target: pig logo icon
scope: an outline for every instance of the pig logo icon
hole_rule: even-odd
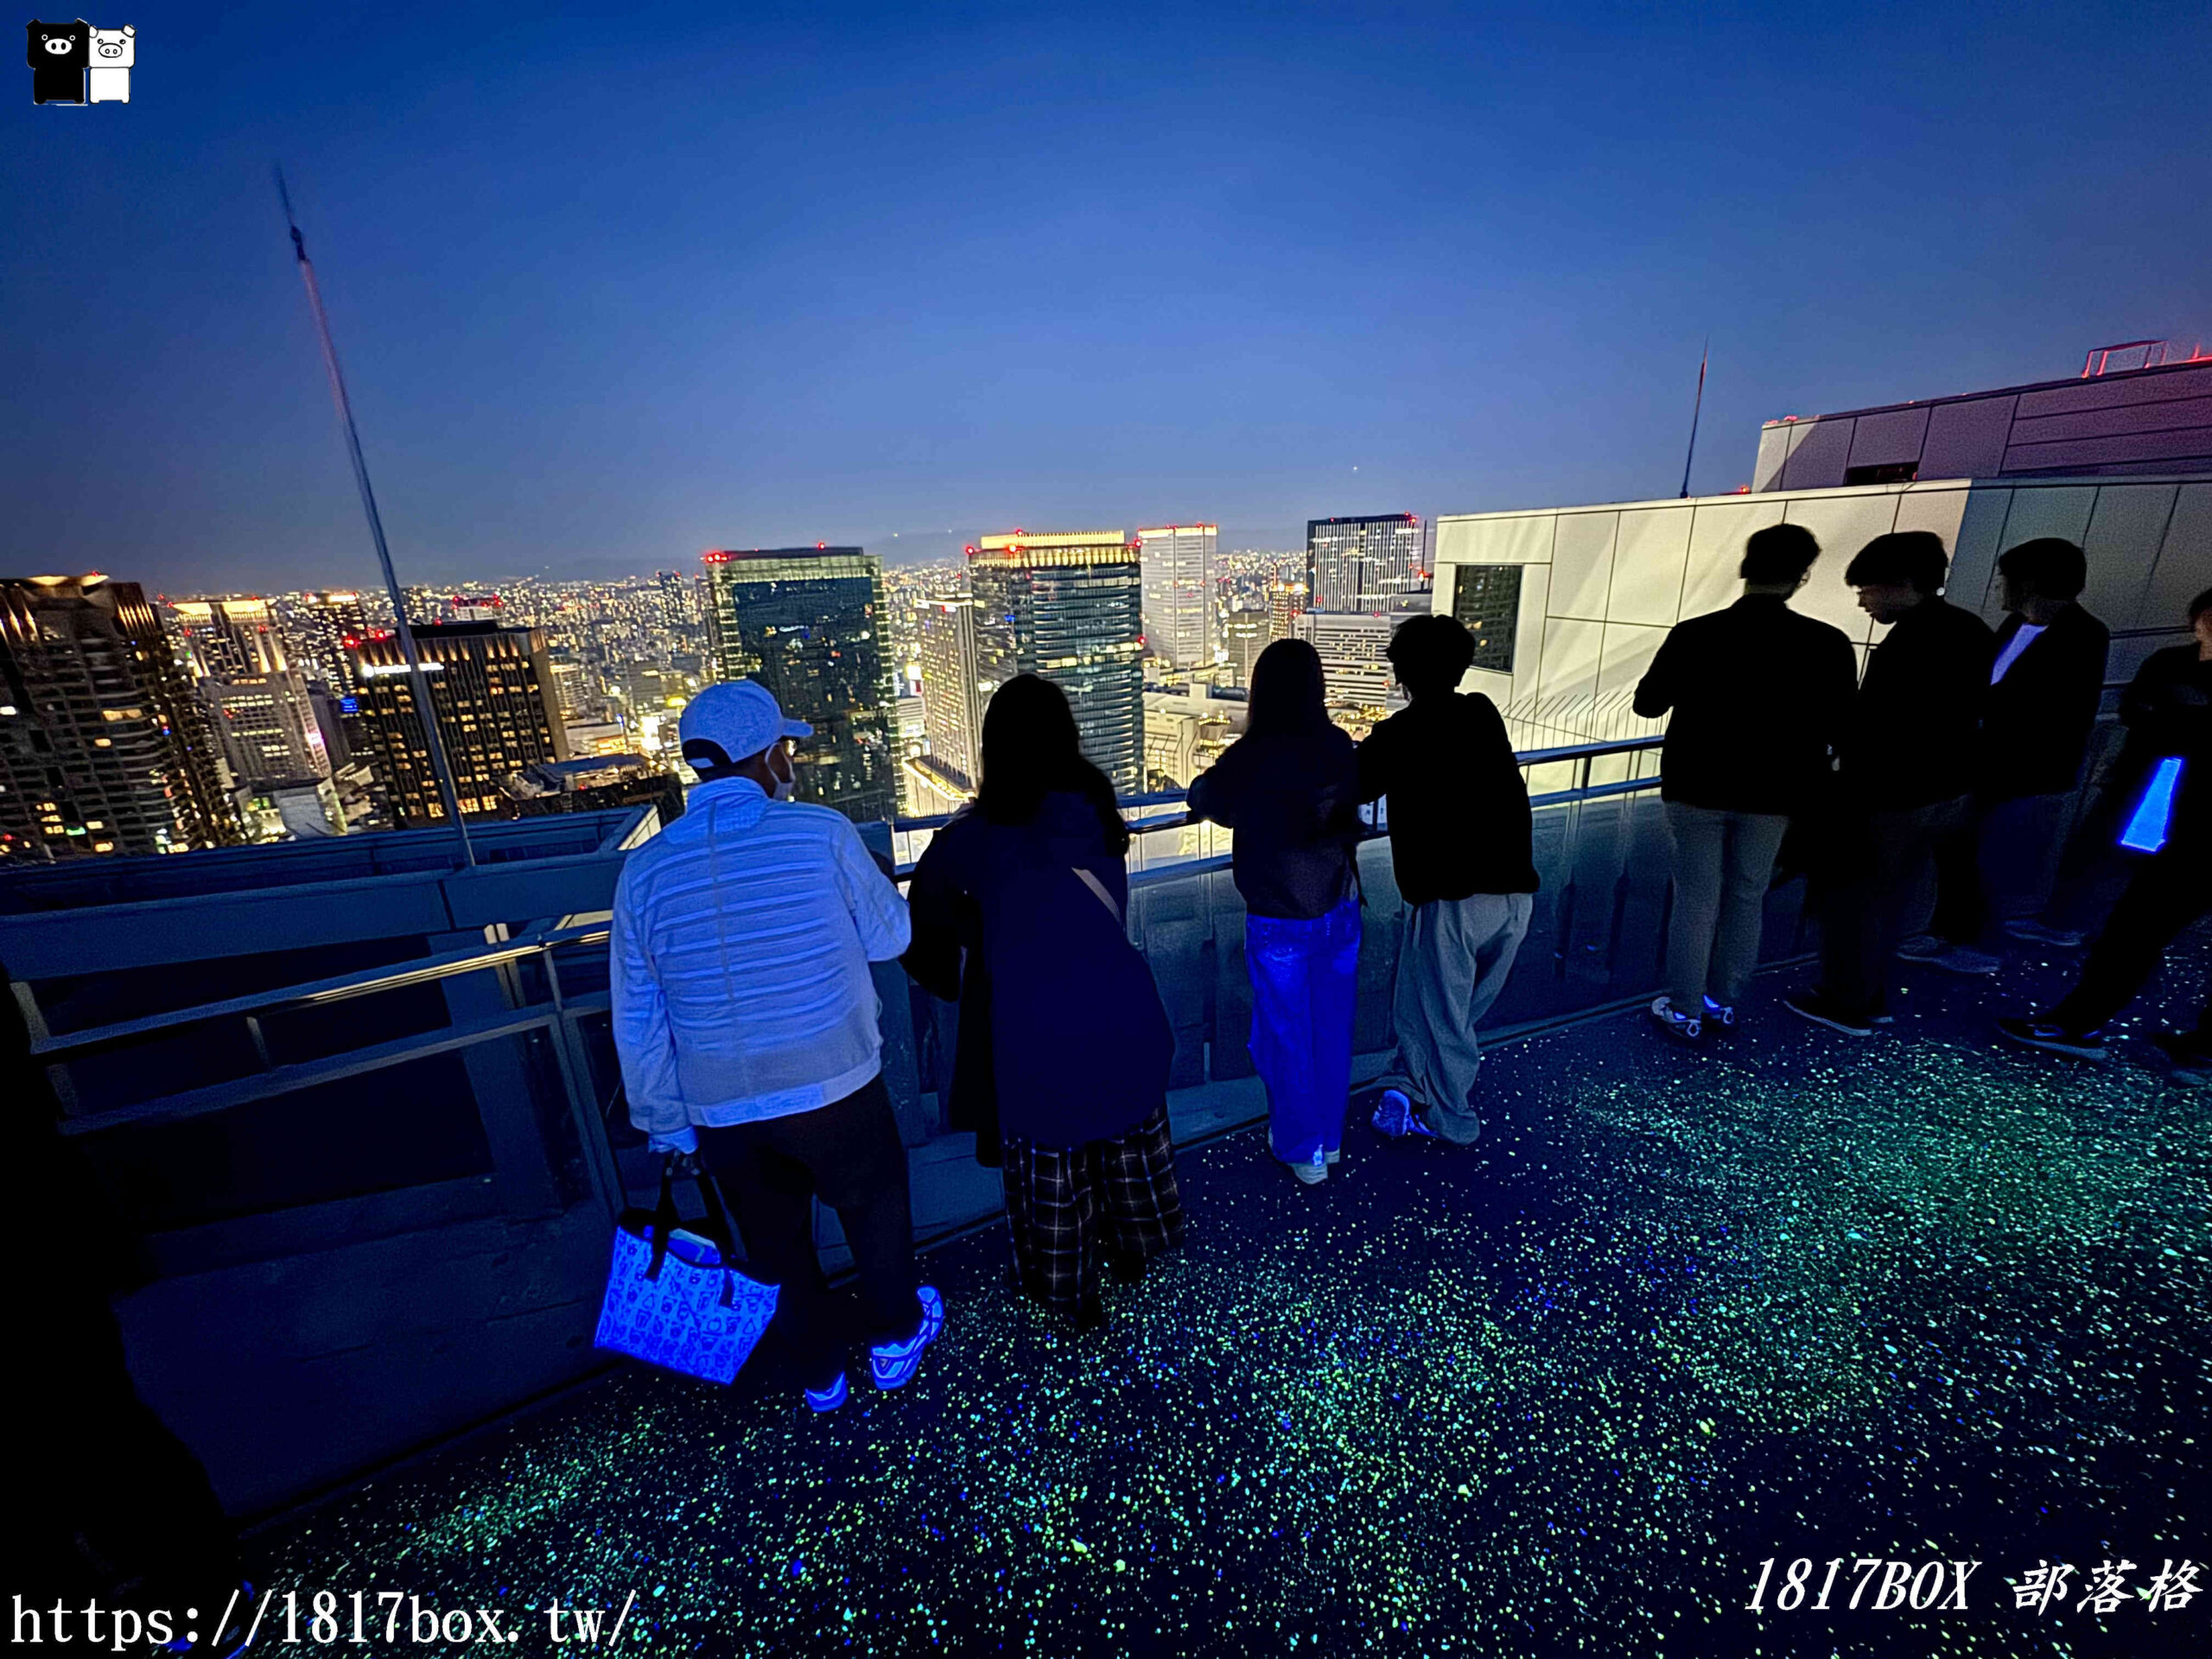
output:
[[[87,79],[90,102],[129,102],[130,70],[135,60],[135,27],[126,26],[118,29],[92,29]]]

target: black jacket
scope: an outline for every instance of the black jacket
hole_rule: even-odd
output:
[[[1975,781],[1979,735],[1994,655],[1994,635],[1980,617],[1936,597],[1926,598],[1904,614],[1880,645],[1874,647],[1851,712],[1841,748],[1841,776],[1848,800],[1866,810],[1897,810],[1930,804],[1970,793]]]
[[[2077,604],[2069,604],[2024,650],[1988,692],[1983,721],[1977,784],[1983,796],[1998,799],[2071,791],[2075,787],[2101,703],[2109,639],[2109,630]],[[2000,625],[1993,642],[1993,664],[2024,625],[2017,613]]]
[[[1052,793],[1031,824],[997,824],[971,806],[938,832],[918,862],[908,891],[912,939],[903,961],[916,981],[941,999],[959,998],[962,1010],[948,1115],[955,1128],[976,1130],[987,1150],[996,1131],[1050,1147],[1072,1147],[1128,1133],[1164,1103],[1174,1047],[1173,1034],[1147,962],[1128,939],[1122,922],[1076,874],[1089,871],[1125,914],[1128,891],[1124,859],[1109,851],[1092,804],[1075,793]]]
[[[1235,831],[1232,856],[1235,882],[1251,915],[1309,921],[1341,905],[1353,889],[1352,850],[1357,834],[1358,772],[1354,743],[1344,730],[1325,722],[1310,732],[1249,734],[1234,744],[1191,785],[1187,804],[1192,816],[1210,819]]]
[[[1746,594],[1726,609],[1684,620],[1671,630],[1635,691],[1634,713],[1647,719],[1671,712],[1662,758],[1663,799],[1718,810],[1779,815],[1805,811],[1831,771],[1831,751],[1848,720],[1857,676],[1856,652],[1841,630],[1792,610],[1781,595]]]
[[[1422,698],[1377,724],[1357,749],[1360,798],[1387,797],[1395,876],[1403,900],[1409,905],[1485,893],[1534,893],[1539,885],[1532,855],[1532,823],[1527,790],[1503,721],[1491,701],[1479,694],[1449,693]]]
[[[2104,780],[2105,790],[2120,792],[2123,813],[2131,811],[2158,761],[2171,757],[2183,760],[2183,776],[2169,829],[2168,848],[2192,856],[2202,856],[2212,845],[2212,664],[2201,660],[2194,643],[2164,649],[2147,658],[2122,696],[2120,713],[2127,732],[2120,753]]]

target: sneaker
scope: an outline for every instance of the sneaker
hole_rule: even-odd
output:
[[[1341,1148],[1326,1151],[1325,1160],[1329,1166],[1333,1166],[1340,1163],[1342,1155]]]
[[[2204,1046],[2202,1039],[2194,1033],[2162,1033],[2152,1035],[2152,1042],[2165,1054],[2171,1063],[2171,1075],[2175,1081],[2194,1085],[2212,1083],[2212,1050]]]
[[[873,1382],[880,1389],[896,1389],[912,1379],[925,1351],[941,1333],[946,1319],[942,1296],[932,1286],[919,1286],[917,1294],[922,1311],[921,1323],[914,1334],[900,1342],[875,1344],[871,1351],[870,1362]]]
[[[829,1387],[818,1390],[810,1387],[804,1389],[805,1402],[816,1414],[826,1413],[838,1408],[846,1403],[849,1396],[849,1381],[845,1374],[841,1370]]]
[[[1998,1021],[1998,1030],[2003,1038],[2020,1046],[2091,1061],[2102,1060],[2107,1053],[2101,1031],[2075,1032],[2047,1020],[2006,1018]]]
[[[1784,1007],[1805,1020],[1835,1032],[1854,1037],[1872,1036],[1876,1017],[1844,1009],[1818,992],[1784,997]]]
[[[1654,1020],[1666,1031],[1682,1040],[1695,1041],[1700,1037],[1702,1030],[1701,1018],[1698,1014],[1686,1014],[1674,1007],[1670,996],[1662,995],[1653,1001],[1649,1010]]]
[[[1304,1162],[1292,1163],[1287,1166],[1294,1176],[1302,1184],[1311,1185],[1325,1181],[1328,1177],[1328,1166],[1325,1151],[1318,1147],[1311,1160]]]
[[[1384,1089],[1371,1118],[1371,1126],[1378,1134],[1393,1140],[1403,1139],[1410,1133],[1414,1116],[1412,1102],[1404,1091],[1395,1089]]]
[[[1923,963],[1934,961],[1951,948],[1948,942],[1936,936],[1923,933],[1908,938],[1897,946],[1897,955],[1904,960]]]
[[[2082,931],[2049,926],[2034,918],[2020,918],[2005,921],[2004,930],[2012,937],[2028,942],[2053,947],[2068,949],[2077,948],[2084,943],[2085,936]]]
[[[1722,1004],[1708,995],[1702,997],[1702,1019],[1725,1028],[1732,1027],[1735,1022],[1735,1010],[1732,1005]]]
[[[1972,947],[1953,944],[1931,956],[1914,959],[1946,972],[1966,976],[1984,976],[1994,975],[2002,965],[2002,959],[1997,956]]]

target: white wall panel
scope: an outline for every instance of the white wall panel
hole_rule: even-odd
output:
[[[2158,556],[2135,618],[2127,623],[2116,617],[2107,619],[2114,627],[2186,628],[2189,600],[2212,585],[2212,482],[2182,485]]]
[[[1549,614],[1598,621],[1604,620],[1613,569],[1615,539],[1620,517],[1617,512],[1566,512],[1559,516],[1553,543]]]
[[[1539,695],[1547,631],[1548,594],[1554,567],[1548,564],[1528,566],[1522,572],[1519,609],[1517,613],[1514,670],[1511,695],[1514,701],[1533,698]]]
[[[1523,564],[1549,563],[1553,558],[1554,529],[1558,515],[1546,512],[1496,521],[1482,563],[1501,564]]]
[[[1693,509],[1686,506],[1631,510],[1620,513],[1609,601],[1603,614],[1608,622],[1668,626],[1679,618]]]
[[[1980,609],[1993,621],[2002,610],[1989,612],[1994,600],[1994,564],[2012,500],[2010,486],[1987,487],[1978,486],[1969,490],[1933,491],[1916,488],[1907,493],[1900,504],[1897,526],[1899,530],[1928,529],[1942,537],[1951,561],[1946,588],[1946,598],[1968,609]]]
[[[1547,706],[1563,699],[1591,699],[1595,697],[1603,648],[1604,624],[1554,618],[1547,623],[1544,636],[1542,670],[1538,692],[1539,701]]]
[[[2000,539],[2000,550],[2040,537],[2057,537],[2081,543],[2085,537],[2097,493],[2095,486],[2038,486],[2024,481],[2012,484],[2012,498]]]
[[[2082,544],[2088,559],[2088,585],[2081,599],[2085,608],[2111,626],[2129,627],[2141,626],[2130,620],[2140,614],[2166,529],[2177,505],[2177,485],[2147,483],[2101,486]]]
[[[1819,495],[1788,502],[1786,522],[1802,524],[1812,531],[1823,548],[1805,586],[1792,601],[1794,608],[1840,627],[1856,642],[1869,639],[1870,620],[1857,606],[1855,592],[1843,583],[1843,575],[1853,557],[1872,538],[1893,530],[1902,491],[1886,490],[1863,494]]]
[[[1434,556],[1440,563],[1479,563],[1472,552],[1478,540],[1480,525],[1487,521],[1447,517],[1438,518],[1435,528]]]
[[[1687,618],[1724,608],[1740,596],[1742,584],[1738,572],[1746,541],[1755,531],[1783,521],[1785,503],[1746,498],[1743,501],[1699,505],[1694,511],[1679,615]]]
[[[1772,424],[1762,428],[1751,486],[1754,492],[1773,490],[1780,486],[1783,465],[1790,447],[1790,435],[1795,428],[1788,425]]]
[[[1666,627],[1621,625],[1609,622],[1604,629],[1598,684],[1598,696],[1610,705],[1617,701],[1624,705],[1643,676],[1669,631]]]

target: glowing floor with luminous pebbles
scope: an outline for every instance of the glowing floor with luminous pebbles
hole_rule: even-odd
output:
[[[1315,1190],[1294,1185],[1244,1134],[1183,1158],[1190,1241],[1138,1291],[1109,1291],[1110,1328],[1084,1338],[1058,1334],[1003,1289],[1004,1236],[990,1231],[928,1258],[951,1322],[911,1387],[813,1418],[793,1395],[763,1399],[631,1370],[516,1425],[346,1496],[257,1539],[264,1582],[433,1591],[444,1604],[524,1607],[524,1649],[547,1642],[543,1598],[629,1611],[626,1650],[704,1654],[957,1653],[2019,1654],[2212,1652],[2207,1208],[2212,1100],[2152,1071],[2139,1041],[2102,1070],[1994,1046],[1993,1013],[2056,982],[2044,969],[1986,986],[1915,982],[1897,1029],[1857,1043],[1799,1025],[1764,984],[1738,1033],[1698,1054],[1629,1015],[1496,1050],[1484,1074],[1491,1118],[1476,1152],[1388,1144],[1356,1125],[1337,1174]],[[1896,1569],[1910,1562],[1917,1594],[1956,1598],[1953,1560],[1979,1560],[1956,1606],[1877,1608]],[[2153,1611],[2143,1595],[2166,1561],[2199,1564],[2196,1599]],[[2047,1561],[2072,1565],[2062,1593],[2024,1608],[2016,1592]],[[2136,1564],[2109,1612],[2085,1604],[2101,1562]],[[2189,1004],[2204,976],[2186,965],[2168,976],[2170,1002]]]

